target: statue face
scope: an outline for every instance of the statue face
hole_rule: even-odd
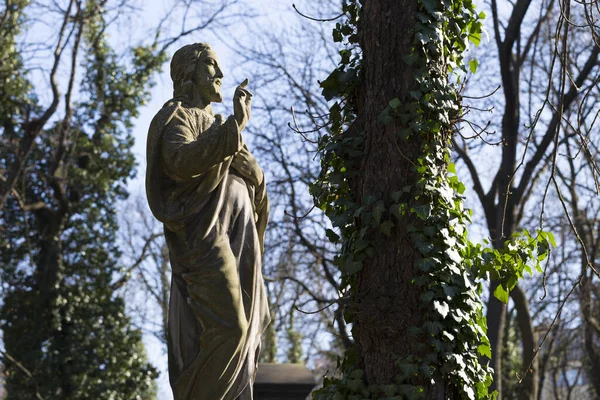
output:
[[[195,79],[195,89],[198,93],[206,105],[212,102],[222,102],[221,86],[222,82],[223,74],[220,68],[216,54],[211,48],[202,52],[196,64]]]

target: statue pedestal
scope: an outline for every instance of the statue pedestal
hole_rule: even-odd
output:
[[[254,386],[254,396],[255,400],[305,400],[312,390],[316,383],[312,374],[305,366],[298,364],[259,364]]]

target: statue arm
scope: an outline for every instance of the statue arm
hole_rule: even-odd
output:
[[[177,113],[165,128],[162,140],[162,157],[163,163],[169,174],[185,179],[202,174],[236,153],[242,148],[242,141],[237,122],[233,116],[228,118],[223,124],[217,121],[206,131],[195,134],[191,116],[182,111]]]
[[[239,173],[248,183],[257,188],[264,180],[264,175],[256,160],[244,143],[241,149],[233,158],[231,167]]]
[[[269,216],[270,210],[270,206],[269,201],[266,190],[266,183],[264,178],[262,182],[256,189],[255,203],[256,221],[256,226],[259,239],[260,243],[261,251],[264,255],[264,238]]]

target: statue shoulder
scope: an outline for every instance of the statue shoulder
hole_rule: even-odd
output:
[[[186,119],[186,117],[189,117],[190,111],[179,101],[170,100],[166,103],[163,106],[157,113],[152,120],[150,126],[150,132],[161,130],[177,115],[180,119]]]
[[[187,109],[178,101],[170,100],[159,110],[152,120],[149,127],[147,139],[147,144],[146,151],[149,169],[151,168],[150,164],[159,157],[160,144],[167,125],[175,118],[179,120],[186,120]]]

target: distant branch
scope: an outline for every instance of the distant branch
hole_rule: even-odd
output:
[[[346,14],[342,13],[338,16],[326,19],[323,19],[311,17],[304,14],[298,10],[295,4],[292,4],[292,6],[297,13],[303,17],[307,19],[319,22],[328,22],[336,20],[340,18]]]
[[[141,264],[146,258],[151,245],[154,240],[162,235],[162,233],[155,233],[146,238],[144,245],[140,254],[133,264],[127,269],[123,276],[111,285],[111,290],[116,290],[123,286],[130,278],[133,271],[141,265]]]
[[[33,381],[35,388],[36,386],[36,391],[35,395],[38,400],[44,400],[44,399],[40,394],[38,390],[38,386],[36,382],[34,381],[33,380],[33,374],[17,360],[9,354],[7,352],[0,350],[0,353],[7,359],[14,364],[20,370],[31,380]]]
[[[453,146],[457,153],[460,159],[464,162],[468,169],[474,184],[474,189],[479,198],[481,204],[485,206],[487,202],[486,196],[481,182],[479,178],[479,173],[471,158],[469,156],[466,148],[460,147],[453,137],[452,142]]]
[[[518,202],[523,195],[528,184],[532,177],[534,171],[546,153],[548,148],[552,142],[557,131],[561,116],[559,112],[555,112],[552,117],[544,136],[533,156],[526,164],[518,187],[515,193],[515,201]],[[574,84],[570,87],[568,91],[564,96],[564,100],[558,105],[557,110],[563,110],[568,108],[577,97],[578,88],[582,86],[594,67],[598,65],[598,56],[600,52],[600,47],[594,47],[586,63],[582,69]]]

